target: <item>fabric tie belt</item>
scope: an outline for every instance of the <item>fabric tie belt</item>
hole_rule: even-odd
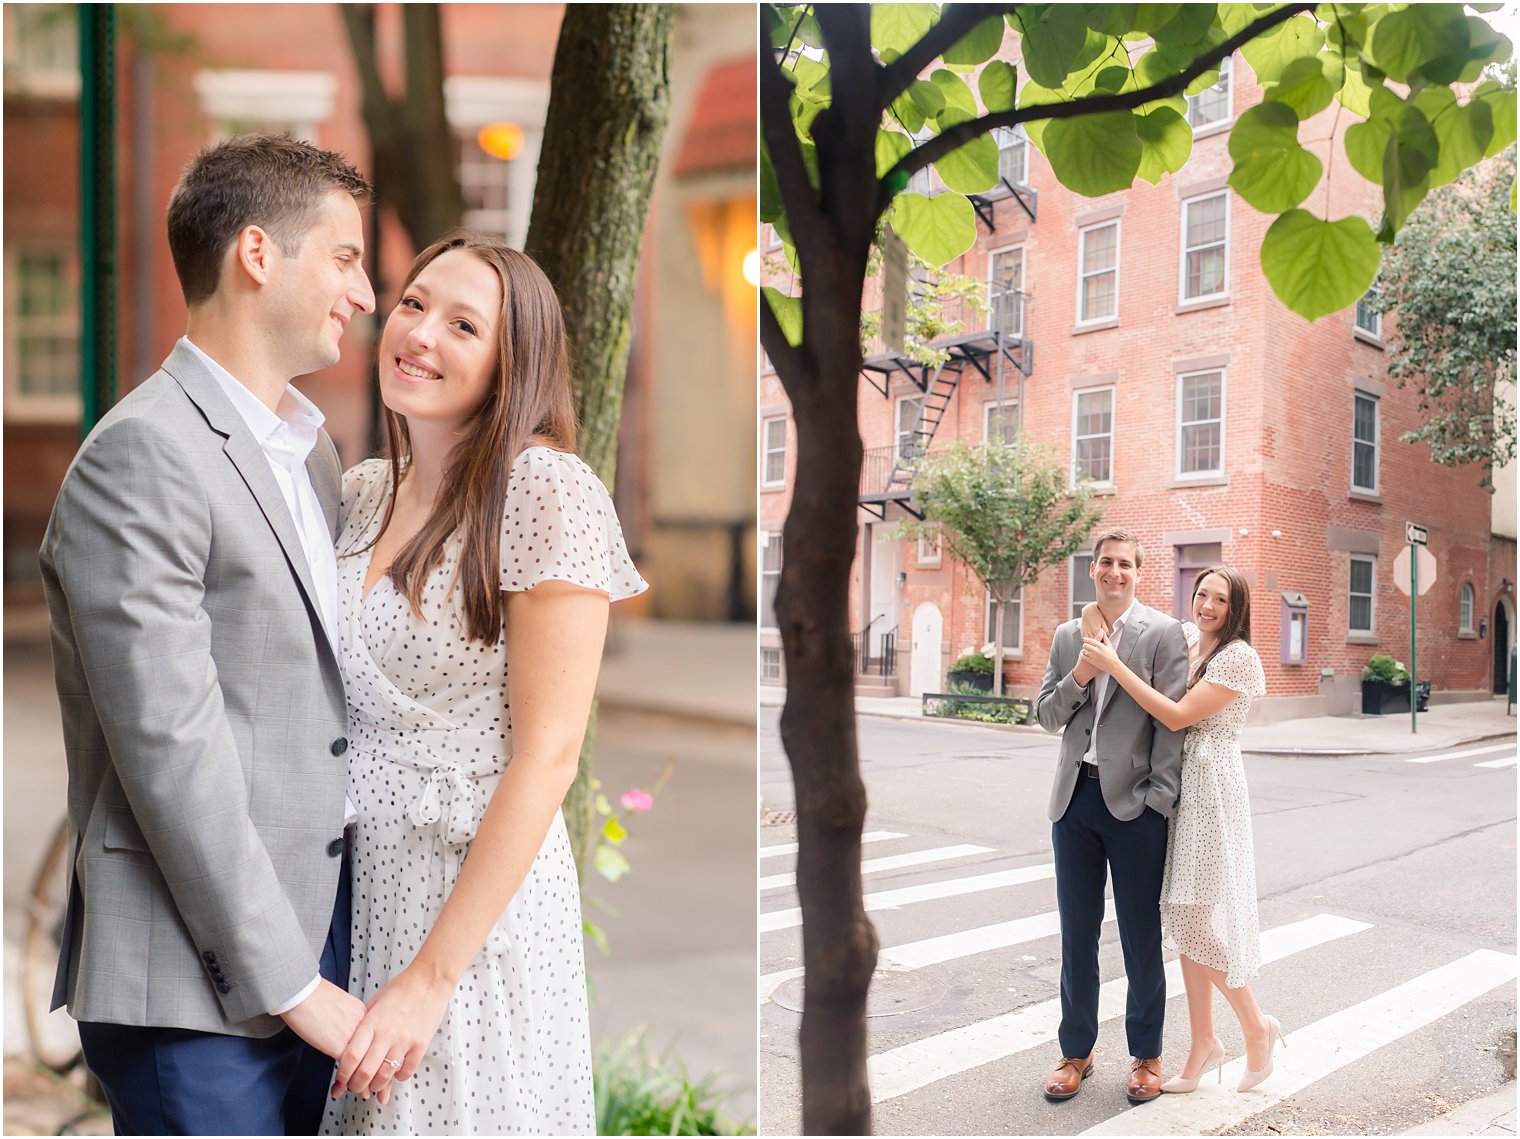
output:
[[[467,844],[474,836],[480,811],[474,780],[500,774],[505,766],[503,757],[496,753],[466,757],[458,754],[464,744],[477,739],[499,749],[500,741],[493,733],[448,729],[389,739],[365,749],[391,762],[420,772],[423,777],[423,788],[409,808],[408,816],[414,827],[432,831],[446,846],[457,847]]]

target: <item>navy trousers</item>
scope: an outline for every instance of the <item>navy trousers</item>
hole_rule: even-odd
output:
[[[315,1135],[319,1128],[336,1063],[285,1028],[272,1037],[257,1039],[184,1029],[79,1022],[86,1063],[107,1093],[116,1135]],[[321,976],[346,989],[350,951],[349,870],[345,856],[328,939],[320,960]]]
[[[1097,780],[1079,774],[1067,812],[1052,827],[1062,951],[1060,1044],[1063,1056],[1086,1057],[1092,1052],[1099,1031],[1099,948],[1107,873],[1112,872],[1115,909],[1128,987],[1126,1027],[1130,1055],[1141,1058],[1160,1057],[1166,998],[1159,905],[1168,834],[1167,819],[1147,806],[1133,821],[1118,821],[1108,811]]]

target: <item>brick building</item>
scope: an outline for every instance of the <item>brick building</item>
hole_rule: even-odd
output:
[[[671,113],[646,235],[622,425],[617,500],[629,543],[647,576],[670,587],[652,590],[642,603],[659,616],[728,619],[754,612],[746,552],[754,543],[751,436],[755,290],[742,273],[743,254],[754,247],[754,23],[752,15],[715,5],[679,5],[671,53]],[[349,156],[361,170],[371,170],[358,76],[338,5],[167,4],[117,6],[116,101],[118,309],[117,388],[121,393],[153,372],[184,328],[184,310],[164,235],[163,211],[182,166],[200,146],[245,129],[285,129]],[[5,7],[5,499],[5,583],[24,592],[36,578],[36,550],[59,483],[79,443],[79,66],[74,4]],[[446,109],[467,210],[464,222],[521,245],[527,230],[562,5],[442,5]],[[355,317],[339,364],[300,382],[325,413],[345,465],[367,455],[376,414],[368,376],[377,319]],[[382,319],[414,254],[411,244],[388,207],[371,212],[368,259]],[[398,4],[376,9],[376,56],[393,96],[401,91],[405,45]],[[501,122],[517,127],[520,148],[508,158],[486,152],[480,128]],[[662,329],[674,319],[702,329],[701,352],[666,343]],[[728,315],[742,306],[750,318],[737,322]]]
[[[1483,492],[1477,470],[1444,468],[1398,437],[1417,423],[1417,396],[1386,378],[1385,327],[1368,304],[1308,323],[1277,302],[1260,269],[1260,246],[1270,219],[1229,190],[1228,128],[1263,92],[1238,56],[1215,88],[1188,101],[1196,143],[1179,173],[1098,199],[1083,198],[1058,184],[1041,154],[1016,132],[999,132],[1002,186],[974,201],[980,220],[976,244],[944,270],[986,282],[987,313],[961,312],[962,330],[935,343],[950,353],[943,371],[912,367],[870,343],[859,387],[859,422],[866,458],[862,475],[859,550],[851,586],[851,624],[867,641],[861,691],[939,692],[954,658],[992,640],[987,592],[934,543],[902,541],[890,532],[912,507],[911,476],[897,456],[999,433],[1051,446],[1077,477],[1093,481],[1105,523],[1126,525],[1141,534],[1146,555],[1137,596],[1151,606],[1183,616],[1196,568],[1221,561],[1242,568],[1253,587],[1253,639],[1265,667],[1270,696],[1254,712],[1263,719],[1356,711],[1361,667],[1376,651],[1409,657],[1409,606],[1391,579],[1408,520],[1425,525],[1441,576],[1419,602],[1418,675],[1433,680],[1437,699],[1477,699],[1502,687],[1515,628],[1514,471],[1499,472],[1500,495]],[[784,683],[771,597],[792,473],[790,412],[779,381],[766,364],[761,381],[762,680]],[[1093,597],[1089,552],[1044,573],[1007,612],[1004,637],[1010,693],[1037,692],[1054,629]],[[1347,168],[1341,141],[1353,119],[1332,106],[1299,132],[1334,175],[1311,199],[1314,210],[1378,218],[1379,192]],[[881,304],[872,281],[864,307]]]

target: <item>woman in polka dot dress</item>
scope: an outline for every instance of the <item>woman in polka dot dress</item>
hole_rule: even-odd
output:
[[[1161,1086],[1165,1092],[1192,1092],[1206,1069],[1222,1067],[1225,1051],[1213,1033],[1213,989],[1220,989],[1239,1020],[1246,1049],[1246,1068],[1238,1090],[1254,1086],[1271,1074],[1273,1046],[1283,1035],[1276,1018],[1261,1013],[1248,983],[1259,971],[1261,958],[1249,797],[1238,738],[1252,700],[1267,691],[1260,659],[1249,643],[1250,599],[1248,584],[1236,569],[1218,565],[1198,573],[1192,597],[1193,622],[1183,624],[1190,648],[1189,689],[1181,701],[1173,701],[1151,688],[1122,663],[1103,635],[1101,616],[1084,610],[1084,657],[1119,683],[1155,720],[1174,730],[1186,728],[1179,800],[1170,828],[1165,873],[1161,894],[1161,915],[1168,946],[1178,950],[1188,1003],[1192,1047],[1181,1073]]]
[[[610,603],[647,588],[628,556],[607,490],[572,450],[575,431],[564,326],[553,288],[530,258],[481,235],[463,233],[437,243],[418,255],[383,331],[378,368],[392,462],[372,459],[346,472],[339,566],[344,666],[350,714],[350,796],[359,813],[352,852],[352,989],[369,1007],[340,1063],[323,1130],[331,1134],[587,1134],[595,1129],[578,879],[559,806],[575,774],[602,650]]]

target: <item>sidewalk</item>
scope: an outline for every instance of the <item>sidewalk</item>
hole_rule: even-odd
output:
[[[1507,713],[1503,698],[1486,701],[1435,705],[1419,716],[1418,732],[1411,733],[1409,715],[1316,717],[1246,725],[1241,736],[1243,752],[1266,755],[1347,755],[1412,753],[1511,738],[1516,736],[1516,717]],[[922,721],[921,700],[916,697],[856,697],[856,714]],[[764,707],[780,706],[785,701],[785,688],[760,686],[760,704]],[[1035,725],[998,726],[976,723],[976,727],[1019,733],[1046,734]],[[934,720],[938,723],[956,723],[951,720]]]
[[[598,693],[601,704],[754,727],[756,720],[755,679],[756,666],[755,631],[751,625],[614,619],[608,633],[608,648],[602,664]]]
[[[1449,1136],[1472,1135],[1511,1136],[1516,1134],[1517,1099],[1515,1082],[1511,1080],[1496,1091],[1466,1104],[1446,1114],[1402,1134],[1420,1136]]]

